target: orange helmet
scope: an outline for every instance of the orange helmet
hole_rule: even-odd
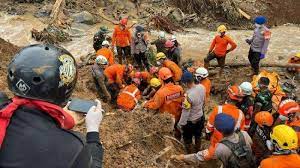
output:
[[[128,19],[126,18],[124,18],[120,20],[120,24],[124,26],[126,26],[128,21]]]
[[[159,71],[159,78],[163,80],[166,80],[172,77],[173,77],[173,75],[170,69],[165,67],[162,67]]]
[[[260,111],[262,112],[258,112],[255,116],[255,121],[260,127],[265,126],[269,126],[270,128],[273,124],[273,120],[274,121],[273,117],[270,112],[264,111]]]
[[[227,91],[228,95],[231,100],[234,100],[241,101],[242,99],[240,87],[239,87],[235,85],[231,86],[227,89]]]
[[[298,112],[300,112],[300,105],[298,103],[291,99],[287,99],[287,100],[282,101],[279,106],[278,111],[280,115],[287,116],[290,114]]]

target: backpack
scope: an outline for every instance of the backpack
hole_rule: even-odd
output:
[[[233,143],[227,140],[223,140],[219,143],[221,143],[228,147],[232,152],[232,154],[229,159],[227,167],[230,168],[255,168],[256,166],[255,162],[256,163],[254,155],[252,154],[252,150],[246,144],[244,137],[241,132],[238,133],[239,137],[239,142],[237,143]]]

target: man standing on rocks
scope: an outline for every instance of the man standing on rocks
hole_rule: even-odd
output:
[[[271,32],[270,31],[265,25],[265,24],[267,21],[267,19],[263,16],[259,16],[254,19],[255,24],[255,28],[253,36],[251,39],[246,39],[246,41],[250,46],[250,48],[248,56],[249,61],[253,70],[254,75],[257,75],[259,72],[259,66],[260,60],[265,58],[265,54],[266,54],[271,36]]]

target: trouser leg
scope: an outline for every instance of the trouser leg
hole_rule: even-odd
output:
[[[204,60],[204,66],[207,70],[209,67],[209,65],[210,61],[216,58],[215,54],[212,52],[211,53],[210,52]]]
[[[224,71],[225,64],[225,60],[226,56],[222,57],[217,58],[218,64],[220,68],[219,75],[222,75]]]
[[[183,125],[182,131],[183,129],[183,137],[185,149],[187,154],[189,154],[193,153],[193,146],[192,142],[193,134],[193,123],[189,122],[184,126]]]
[[[117,52],[118,56],[117,54],[118,59],[118,63],[121,64],[123,63],[123,51],[122,47],[117,47]]]
[[[126,59],[126,63],[129,64],[133,64],[133,59],[131,55],[131,50],[130,46],[127,46],[123,48],[124,54]]]
[[[197,152],[201,150],[201,141],[202,131],[204,128],[205,119],[203,115],[200,120],[196,123],[195,122],[193,130],[194,132],[193,134],[195,138],[195,141],[194,152]]]
[[[252,51],[252,49],[249,50],[248,59],[250,63],[254,74],[257,75],[259,72],[260,54],[261,53]]]
[[[148,71],[149,69],[149,63],[147,58],[146,53],[141,53],[141,58],[145,69],[146,68]]]
[[[134,57],[135,63],[137,66],[137,68],[138,66],[141,71],[143,66],[142,64],[141,55],[141,54],[134,54]]]

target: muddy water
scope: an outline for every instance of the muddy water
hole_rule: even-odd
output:
[[[21,46],[38,43],[31,38],[30,30],[34,28],[41,31],[46,25],[40,20],[31,15],[17,16],[13,16],[2,14],[0,14],[0,37],[5,39],[16,45]],[[287,25],[274,28],[272,28],[272,37],[267,57],[264,61],[269,62],[286,62],[288,57],[300,51],[300,27],[295,25]],[[199,28],[188,30],[192,33],[176,33],[177,38],[181,45],[183,52],[184,58],[203,59],[208,51],[209,46],[216,32],[212,32]],[[88,53],[93,52],[92,43],[92,38],[94,34],[100,26],[101,24],[90,26],[79,24],[74,24],[68,31],[74,36],[73,41],[61,44],[63,46],[71,52],[74,56],[78,58],[83,55],[87,55]],[[233,61],[241,61],[246,62],[249,46],[245,43],[245,39],[251,37],[253,31],[237,30],[233,30],[228,33],[237,43],[238,47],[235,51],[228,55],[228,60]],[[158,32],[154,31],[150,33],[153,38],[157,37]],[[108,26],[112,28],[112,25]]]

